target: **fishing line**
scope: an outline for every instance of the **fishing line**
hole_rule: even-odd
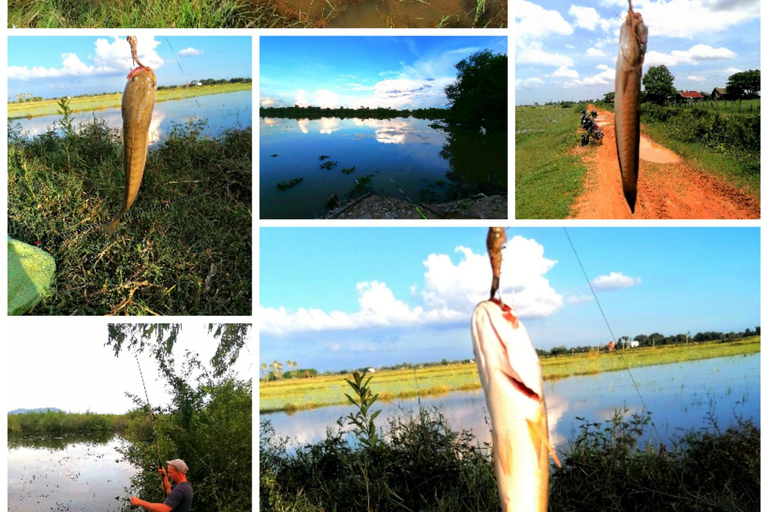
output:
[[[174,56],[177,64],[184,78],[185,82],[185,83],[189,84],[189,81],[180,63],[179,59],[170,42],[169,38],[166,37],[166,41]],[[197,98],[196,96],[192,96],[198,108],[200,108],[200,104],[198,103]]]
[[[563,229],[580,267],[602,316],[611,336],[612,341],[616,339],[606,316],[587,274],[575,248],[565,227]],[[624,357],[621,351],[618,351],[639,397],[644,409],[650,413],[650,410],[647,406],[643,398],[638,386]],[[651,416],[650,422],[662,446],[661,437]]]
[[[152,407],[149,400],[148,394],[142,372],[137,353],[134,354],[140,374],[142,383],[147,401],[147,404],[149,408],[151,421],[152,426],[156,444],[158,461],[158,469],[162,468],[161,456],[160,454],[159,439],[157,435]],[[164,480],[162,475],[160,475],[161,481],[161,487],[163,487]]]

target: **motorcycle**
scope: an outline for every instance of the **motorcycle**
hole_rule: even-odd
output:
[[[602,143],[604,135],[595,121],[597,114],[596,110],[590,111],[592,112],[588,114],[582,109],[581,126],[585,129],[586,133],[581,136],[581,146],[588,146],[590,138],[595,142]]]

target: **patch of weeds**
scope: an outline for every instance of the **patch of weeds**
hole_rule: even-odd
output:
[[[373,174],[369,174],[361,177],[355,180],[355,184],[352,189],[348,192],[347,196],[351,198],[359,196],[372,191],[371,182],[374,175]]]
[[[294,178],[290,180],[283,181],[277,184],[276,187],[279,191],[283,191],[291,188],[297,185],[302,182],[304,178],[300,177],[301,178]]]
[[[353,167],[345,168],[342,169],[341,172],[348,175],[354,171],[355,171],[356,167],[354,165]]]
[[[337,166],[339,162],[335,161],[331,161],[329,160],[319,166],[320,169],[329,170]]]

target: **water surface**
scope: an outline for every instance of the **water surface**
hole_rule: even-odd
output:
[[[365,176],[370,176],[370,186],[375,194],[400,199],[410,198],[414,202],[439,202],[462,197],[479,187],[487,189],[489,181],[505,193],[507,184],[506,132],[487,132],[453,129],[448,131],[435,121],[413,118],[369,119],[328,117],[313,119],[260,118],[260,135],[261,218],[315,218],[326,214],[329,194],[335,194],[342,200],[361,195],[355,185]],[[283,191],[277,189],[278,184],[296,178],[304,178],[298,185]]]
[[[125,489],[130,485],[130,479],[137,470],[127,462],[118,462],[123,459],[116,449],[128,442],[119,436],[110,434],[107,438],[96,436],[43,437],[10,443],[8,454],[8,512],[47,511],[71,511],[96,510],[103,512],[122,510],[128,499]]]
[[[663,442],[669,446],[689,430],[712,426],[708,419],[710,415],[722,430],[733,424],[736,415],[753,420],[756,426],[760,427],[760,354],[634,368],[632,373]],[[574,440],[581,422],[575,417],[581,417],[590,422],[601,422],[612,417],[615,410],[627,407],[629,414],[642,412],[643,406],[627,370],[588,376],[582,376],[544,382],[551,441],[558,450],[566,449],[568,440]],[[453,392],[444,396],[421,398],[421,406],[440,408],[454,429],[471,429],[479,443],[490,442],[488,414],[483,391]],[[261,419],[269,419],[278,435],[290,437],[294,444],[315,443],[324,437],[327,427],[334,425],[337,419],[354,411],[351,406],[334,406],[319,409],[287,413],[262,414]],[[384,427],[389,416],[406,411],[418,411],[416,398],[385,404],[376,403],[372,410],[382,409],[376,424]],[[648,441],[653,428],[649,425],[643,440]],[[370,383],[376,393],[376,376]],[[655,434],[652,443],[658,444]]]
[[[207,119],[207,125],[202,135],[217,136],[228,129],[249,127],[252,123],[251,90],[223,94],[207,95],[184,99],[159,102],[155,104],[149,132],[150,144],[155,144],[164,140],[172,128],[173,124],[185,124],[193,118]],[[82,112],[72,115],[76,126],[84,122],[89,122],[95,117],[104,121],[109,128],[122,129],[122,118],[120,108],[111,108],[92,112]],[[12,124],[20,124],[23,131],[32,136],[44,133],[61,120],[61,115],[53,115],[11,120]]]

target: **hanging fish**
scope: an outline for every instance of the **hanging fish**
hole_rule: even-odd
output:
[[[546,407],[544,399],[541,370],[536,352],[523,325],[509,306],[496,299],[478,303],[474,311],[471,324],[474,354],[492,423],[493,461],[502,508],[506,512],[546,512],[549,492],[549,460],[550,454],[559,466],[559,461],[549,441]],[[492,237],[501,228],[490,228],[488,239]],[[494,285],[498,285],[494,266]]]
[[[622,25],[620,35],[620,47],[616,67],[614,108],[615,112],[615,126],[617,150],[622,180],[623,193],[633,214],[636,202],[639,161],[640,125],[640,93],[643,61],[647,46],[648,30],[643,21],[641,14],[633,11],[631,0],[629,0],[629,9],[626,20]]]
[[[122,105],[124,156],[125,188],[124,197],[121,209],[118,215],[105,229],[110,233],[117,231],[121,219],[133,203],[138,193],[143,176],[148,148],[148,139],[153,107],[155,102],[156,78],[151,68],[142,65],[138,60],[136,50],[136,36],[128,36],[128,40],[131,45],[133,60],[139,65],[127,75],[128,81],[123,94]]]
[[[499,281],[501,272],[502,256],[502,249],[507,240],[506,233],[504,228],[498,228],[490,227],[486,241],[486,245],[491,263],[493,276],[490,297],[492,300],[499,288]]]

